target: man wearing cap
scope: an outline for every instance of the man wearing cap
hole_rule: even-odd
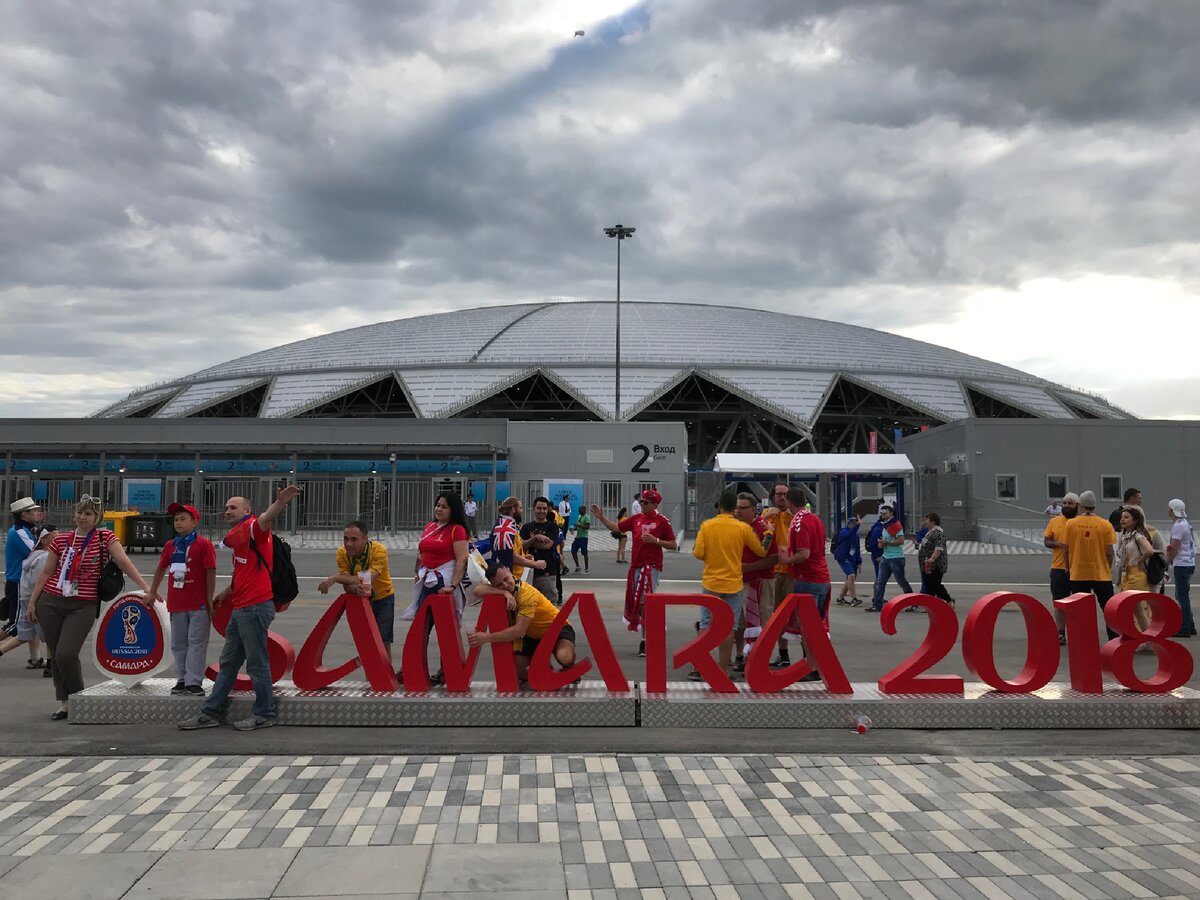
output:
[[[41,508],[31,497],[23,497],[10,504],[13,523],[8,531],[5,549],[6,570],[4,599],[0,614],[6,632],[14,634],[22,566],[37,544],[39,528],[45,516]]]
[[[1065,562],[1070,582],[1069,587],[1071,593],[1093,593],[1102,611],[1113,594],[1112,569],[1116,532],[1108,521],[1095,515],[1096,497],[1092,490],[1080,493],[1078,503],[1080,510],[1077,516],[1067,522],[1064,543]],[[1108,637],[1113,640],[1118,635],[1108,628]]]
[[[1065,537],[1068,522],[1078,514],[1079,496],[1072,491],[1062,497],[1060,513],[1049,521],[1044,532],[1044,546],[1052,550],[1052,556],[1049,583],[1052,600],[1064,599],[1070,595],[1070,582],[1065,553],[1066,549]],[[1053,611],[1059,634],[1060,645],[1066,645],[1065,613],[1054,606]]]
[[[1196,636],[1197,632],[1190,603],[1190,580],[1195,570],[1195,541],[1190,524],[1187,519],[1184,501],[1180,499],[1173,499],[1168,504],[1169,512],[1173,521],[1166,553],[1168,564],[1172,566],[1172,573],[1175,583],[1176,598],[1183,616],[1182,625],[1174,637],[1181,638]]]
[[[886,586],[889,578],[894,577],[898,586],[906,593],[912,593],[912,588],[905,575],[904,544],[904,532],[891,504],[882,504],[879,509],[881,521],[883,525],[879,540],[882,550],[882,557],[875,584],[872,605],[864,611],[871,613],[882,612]]]
[[[164,578],[169,576],[166,601],[171,620],[172,650],[178,681],[170,693],[205,697],[202,685],[205,669],[211,622],[210,614],[216,585],[216,562],[214,545],[195,530],[200,514],[193,505],[172,503],[168,507],[177,535],[163,549],[151,585],[150,601],[159,599],[158,589]]]
[[[632,534],[631,564],[627,577],[623,620],[630,631],[639,631],[642,627],[643,602],[645,594],[656,591],[661,576],[663,565],[663,550],[677,550],[677,544],[671,521],[657,511],[663,496],[653,488],[642,491],[640,498],[640,511],[617,523],[607,518],[599,505],[593,503],[591,510],[596,519],[610,532]],[[639,644],[639,656],[645,656],[645,639]]]

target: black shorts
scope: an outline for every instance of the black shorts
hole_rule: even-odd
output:
[[[1071,592],[1069,576],[1067,570],[1051,569],[1049,583],[1051,594],[1053,600],[1063,599],[1070,596]]]
[[[515,655],[532,658],[542,638],[532,638],[527,635],[523,638],[522,647]],[[558,640],[566,640],[574,644],[576,640],[575,632],[570,624],[565,624],[559,633]]]

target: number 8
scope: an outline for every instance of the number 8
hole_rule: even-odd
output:
[[[1109,627],[1120,636],[1104,644],[1099,653],[1105,669],[1123,686],[1131,690],[1149,693],[1164,693],[1172,691],[1186,684],[1193,674],[1194,662],[1187,648],[1169,638],[1177,632],[1182,622],[1182,610],[1169,598],[1157,593],[1138,591],[1127,591],[1114,596],[1105,606],[1104,617]],[[1133,655],[1142,644],[1149,644],[1156,652],[1158,665],[1155,674],[1146,681],[1138,677],[1133,668]],[[1136,605],[1145,600],[1151,608],[1151,622],[1144,632],[1138,630],[1134,616]]]

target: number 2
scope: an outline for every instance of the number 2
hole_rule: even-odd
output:
[[[650,449],[645,445],[639,445],[632,446],[632,451],[641,454],[640,458],[635,462],[630,471],[634,473],[647,473],[651,471],[645,464],[650,456]]]
[[[920,607],[928,612],[929,629],[921,645],[908,659],[878,680],[880,693],[889,694],[909,693],[964,694],[964,682],[962,677],[949,675],[920,677],[922,673],[943,659],[954,647],[958,634],[958,620],[954,611],[943,601],[925,594],[901,594],[886,604],[880,615],[880,624],[885,634],[896,635],[896,615],[906,607]]]

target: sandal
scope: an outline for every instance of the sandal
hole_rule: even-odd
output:
[[[26,664],[26,669],[33,670],[42,669],[46,667],[46,660],[40,657],[29,659]]]

